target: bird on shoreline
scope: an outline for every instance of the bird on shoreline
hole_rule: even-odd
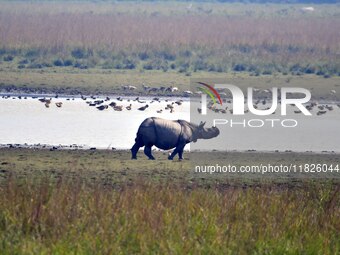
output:
[[[123,110],[123,106],[121,105],[116,105],[112,108],[116,111],[122,111]]]
[[[107,109],[108,109],[108,105],[103,105],[96,107],[96,108],[101,111]]]
[[[318,117],[320,115],[326,114],[326,111],[325,110],[321,110],[317,112]]]
[[[139,111],[143,111],[147,109],[149,106],[148,104],[142,107],[138,108]]]
[[[59,108],[61,108],[63,103],[61,102],[56,102],[55,105]]]

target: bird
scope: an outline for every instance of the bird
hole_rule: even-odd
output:
[[[103,101],[105,100],[97,100],[93,102],[98,105],[99,105],[105,102]]]
[[[55,105],[59,108],[61,108],[63,103],[61,102],[56,102]]]
[[[147,105],[144,106],[137,109],[141,111],[147,110],[146,109],[150,106]]]
[[[162,113],[163,110],[161,109],[156,111],[158,112],[156,113]]]
[[[52,99],[50,98],[51,99],[42,98],[37,100],[41,101],[39,102],[50,104]]]
[[[108,105],[103,105],[96,107],[97,109],[101,111],[108,108]]]
[[[333,109],[333,107],[331,106],[327,105],[324,107],[330,111],[334,110]]]
[[[326,111],[319,111],[318,110],[317,115],[321,115],[326,113]]]
[[[173,105],[174,103],[170,104],[167,104],[167,107],[166,105],[165,110],[172,109],[175,107]]]
[[[123,106],[121,105],[117,105],[112,108],[116,111],[122,111],[123,110]]]
[[[131,110],[132,108],[132,104],[128,105],[130,106],[126,106],[127,111],[128,110]]]
[[[109,105],[109,106],[114,107],[116,106],[116,102],[111,102]]]

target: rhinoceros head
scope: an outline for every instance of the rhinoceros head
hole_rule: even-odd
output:
[[[218,136],[220,132],[218,128],[217,127],[205,128],[204,126],[206,122],[203,122],[201,121],[197,128],[196,132],[196,137],[197,139],[194,139],[194,141],[198,139],[209,139],[213,138]]]

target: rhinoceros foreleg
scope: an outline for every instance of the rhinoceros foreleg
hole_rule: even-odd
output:
[[[152,154],[151,151],[152,144],[151,146],[149,145],[145,145],[144,152],[147,157],[151,160],[155,160],[155,159]]]
[[[183,159],[183,154],[184,146],[178,153],[180,161],[181,160]]]

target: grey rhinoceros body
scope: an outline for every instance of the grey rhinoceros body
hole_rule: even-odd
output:
[[[149,159],[154,159],[151,153],[151,147],[154,146],[164,150],[175,149],[169,157],[171,160],[178,152],[180,160],[181,158],[182,160],[183,150],[186,144],[191,142],[195,142],[199,139],[208,139],[213,138],[219,135],[219,131],[216,127],[208,128],[204,128],[204,123],[201,122],[199,125],[183,120],[167,120],[154,117],[144,119],[138,130],[134,145],[131,149],[132,155],[132,159],[136,159],[139,148],[145,146],[144,151],[145,155],[149,157]]]

